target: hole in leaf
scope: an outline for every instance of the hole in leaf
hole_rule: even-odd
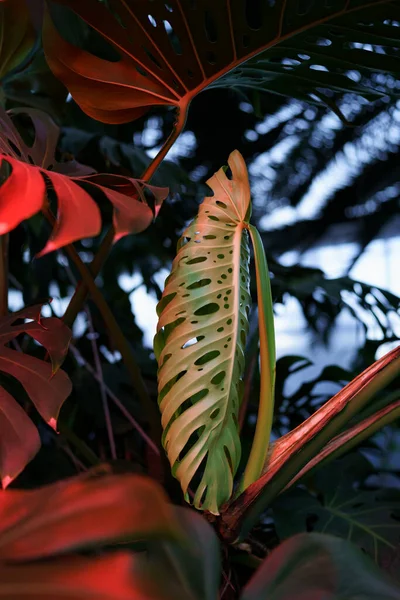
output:
[[[159,403],[164,398],[178,380],[185,375],[187,371],[185,370],[183,371],[182,371],[172,378],[166,383],[162,389],[159,394]]]
[[[224,327],[219,327],[217,330],[217,332],[222,332],[224,329]]]
[[[219,221],[219,218],[213,215],[208,215],[208,218],[211,220],[215,221]]]
[[[198,309],[194,312],[194,315],[199,316],[212,314],[218,311],[220,307],[217,303],[210,303],[208,304],[203,306]]]
[[[263,18],[262,4],[264,4],[264,0],[246,0],[245,8],[245,12],[246,20],[248,25],[251,29],[256,30],[261,29],[263,21],[262,16]]]
[[[187,261],[186,264],[189,265],[195,264],[203,262],[207,260],[207,257],[201,256],[202,257],[197,257]]]
[[[203,365],[218,357],[220,355],[220,351],[214,350],[208,352],[198,359],[194,363],[196,366]]]
[[[216,417],[218,416],[220,412],[220,408],[216,408],[216,409],[211,412],[213,413],[211,413],[209,418],[212,419],[218,418]]]
[[[175,53],[179,55],[182,55],[182,47],[179,38],[171,25],[169,21],[165,20],[163,22],[164,27],[169,39],[171,45]]]
[[[217,40],[217,30],[212,16],[209,11],[205,11],[204,18],[204,25],[207,38],[211,43],[215,43]]]
[[[217,200],[216,202],[217,206],[221,207],[222,208],[226,209],[227,207],[226,203],[225,203],[221,201]]]
[[[187,287],[188,290],[196,289],[207,286],[208,285],[211,283],[211,279],[209,279],[205,278],[193,283],[188,286]]]
[[[175,329],[186,320],[185,317],[179,317],[179,318],[172,322],[168,324],[163,328],[164,334],[164,340],[166,341],[169,336],[173,331]]]
[[[173,299],[176,295],[176,292],[169,294],[161,298],[160,302],[158,303],[157,310],[159,316],[166,307]]]
[[[224,452],[230,469],[233,475],[233,465],[232,460],[229,449],[228,448],[225,444],[224,447]]]
[[[218,254],[217,257],[219,259],[223,259],[225,257],[224,254]]]
[[[226,372],[224,371],[222,371],[217,374],[211,379],[211,383],[215,385],[219,385],[223,380],[225,378]]]
[[[211,63],[212,65],[216,64],[216,57],[214,53],[212,52],[207,52],[206,57],[206,58],[210,65]]]
[[[204,239],[216,239],[216,237],[217,236],[210,234],[203,236]]]
[[[144,50],[149,59],[161,70],[163,70],[162,66],[161,65],[157,59],[155,57],[147,48],[143,47]]]

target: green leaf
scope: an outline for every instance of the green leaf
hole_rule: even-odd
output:
[[[257,480],[261,474],[268,452],[274,412],[274,397],[276,366],[276,355],[273,306],[268,266],[260,234],[254,226],[250,225],[249,229],[254,251],[256,271],[258,304],[258,325],[260,341],[260,397],[255,434],[250,454],[239,490],[241,491]]]
[[[315,534],[300,534],[286,541],[274,549],[244,589],[239,600],[397,600],[400,596],[400,588],[383,573],[379,571],[371,561],[348,542],[331,536]]]
[[[213,529],[205,519],[193,510],[181,507],[174,507],[174,516],[177,522],[185,533],[186,537],[179,541],[158,541],[148,547],[148,559],[156,577],[160,579],[160,572],[164,572],[166,576],[163,580],[163,585],[166,580],[175,582],[179,587],[176,591],[175,597],[202,600],[215,600],[218,596],[218,592],[220,581],[220,552],[218,539]]]
[[[374,491],[362,489],[354,483],[365,478],[371,469],[368,461],[359,454],[353,454],[339,461],[334,462],[315,474],[312,480],[312,494],[303,489],[298,488],[281,496],[273,506],[274,518],[278,534],[282,539],[299,532],[310,530],[333,534],[348,539],[365,551],[379,564],[388,552],[394,552],[400,541],[400,494],[399,490]]]
[[[293,6],[294,2],[288,2],[283,17],[282,41],[248,61],[212,84],[213,87],[226,87],[262,91],[316,103],[331,104],[332,93],[339,95],[350,92],[371,101],[387,95],[395,95],[393,85],[400,75],[399,33],[396,23],[400,18],[400,4],[394,3],[375,2],[376,6],[366,0],[363,2],[349,2],[346,7],[348,13],[323,23],[325,9],[321,3],[308,3],[308,7]],[[338,15],[345,2],[337,1],[330,4],[330,10]],[[305,31],[301,28],[307,23],[308,27]],[[388,77],[382,79],[382,73]]]
[[[245,163],[239,152],[233,151],[228,161],[233,177],[230,181],[222,168],[208,182],[215,195],[205,198],[196,218],[183,234],[162,298],[158,306],[159,321],[154,345],[159,367],[158,381],[160,409],[162,413],[163,441],[174,474],[180,482],[183,491],[187,495],[189,485],[196,486],[193,504],[197,507],[218,514],[220,506],[231,497],[233,478],[239,463],[241,451],[237,420],[242,394],[242,380],[250,298],[249,291],[249,254],[247,230],[250,211],[250,193]]]

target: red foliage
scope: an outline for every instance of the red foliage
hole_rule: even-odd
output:
[[[0,323],[0,371],[11,376],[20,382],[40,414],[47,423],[55,429],[60,408],[72,389],[70,379],[59,367],[66,354],[71,335],[69,328],[56,318],[40,318],[41,305],[37,305],[1,318]],[[20,473],[40,448],[40,439],[36,428],[21,407],[6,390],[0,387],[0,476],[4,489]],[[6,344],[25,332],[45,347],[51,359],[52,364],[7,347]],[[27,323],[15,323],[25,319],[32,319]]]
[[[98,189],[114,206],[113,220],[116,240],[129,233],[137,233],[146,229],[157,214],[168,193],[168,189],[151,186],[139,180],[119,175],[105,174],[95,174],[92,169],[71,160],[64,162],[58,162],[55,157],[59,130],[49,116],[36,109],[24,109],[10,111],[11,115],[26,115],[31,121],[35,136],[32,146],[28,146],[22,139],[8,114],[0,108],[0,169],[8,168],[9,172],[0,188],[0,235],[9,232],[22,222],[48,206],[46,191],[51,190],[55,193],[58,205],[57,220],[50,239],[39,256],[62,247],[76,240],[97,235],[101,228],[101,219],[100,210],[90,194]],[[144,196],[144,190],[150,191],[154,198],[154,208],[150,207]]]

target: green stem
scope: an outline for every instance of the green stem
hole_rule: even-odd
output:
[[[238,493],[240,493],[256,480],[261,475],[268,451],[273,419],[274,405],[275,373],[275,362],[276,358],[273,309],[272,298],[268,266],[260,234],[254,226],[249,225],[249,230],[254,250],[256,271],[258,306],[260,350],[260,389],[259,406],[255,433],[250,454],[242,480],[238,488]]]
[[[151,162],[142,175],[140,179],[144,181],[149,181],[183,130],[186,120],[188,105],[185,109],[181,109],[178,113],[177,120],[171,133],[156,156]],[[65,312],[63,319],[68,326],[72,327],[77,315],[81,309],[86,299],[89,290],[86,280],[82,280],[79,284]],[[94,278],[98,275],[111,250],[114,238],[114,228],[111,226],[103,239],[98,252],[89,267],[90,275]]]
[[[0,316],[4,316],[8,314],[8,249],[9,235],[5,234],[0,236]]]
[[[66,440],[72,444],[87,461],[90,465],[94,466],[100,464],[100,461],[96,454],[70,429],[62,420],[58,420],[58,428],[60,432]]]

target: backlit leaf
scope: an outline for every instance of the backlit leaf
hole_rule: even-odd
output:
[[[352,91],[371,99],[383,94],[372,85],[364,84],[362,75],[372,69],[375,73],[399,71],[397,55],[398,32],[390,19],[400,21],[399,6],[388,0],[377,0],[371,8],[371,0],[337,0],[333,2],[303,2],[299,0],[254,1],[240,0],[224,0],[188,2],[177,1],[144,3],[133,0],[109,0],[107,4],[94,0],[56,0],[56,4],[69,7],[103,37],[117,55],[115,60],[106,60],[94,55],[64,39],[53,22],[51,9],[44,26],[44,46],[48,62],[55,75],[63,82],[82,109],[94,119],[111,123],[127,122],[140,116],[152,106],[174,106],[185,112],[192,98],[209,85],[244,86],[317,101],[326,89],[342,92]],[[388,47],[387,68],[374,49],[352,46],[365,39],[372,45],[371,34],[377,37],[377,45],[384,36],[384,46]],[[362,74],[360,83],[348,74],[354,69],[354,61]],[[239,66],[225,81],[220,78]],[[243,64],[263,51],[262,56]],[[332,28],[330,20],[340,18]],[[315,37],[310,31],[315,28]]]
[[[162,413],[163,441],[174,474],[187,495],[189,485],[195,487],[194,506],[218,514],[219,508],[231,495],[234,475],[238,466],[241,452],[237,418],[242,395],[242,376],[244,368],[244,350],[248,328],[249,292],[249,254],[247,229],[250,212],[250,193],[245,162],[236,150],[230,156],[228,162],[232,172],[232,181],[221,168],[208,182],[215,195],[205,198],[197,216],[184,233],[158,308],[159,320],[154,345],[159,367],[158,381],[160,409]]]
[[[57,198],[58,210],[56,223],[50,239],[39,256],[82,238],[95,236],[100,232],[101,226],[100,210],[88,191],[100,190],[114,206],[113,221],[117,239],[129,233],[138,233],[147,228],[157,214],[168,192],[167,188],[158,188],[137,180],[119,175],[106,175],[94,174],[92,169],[74,161],[58,162],[55,157],[59,130],[49,116],[36,109],[15,110],[8,114],[0,109],[0,166],[7,167],[11,172],[0,187],[0,235],[7,233],[16,227],[22,221],[29,218],[47,206],[46,190],[53,190]],[[9,115],[29,117],[34,134],[32,146],[27,145],[12,122]],[[147,190],[154,196],[154,211],[145,199],[143,190]]]

